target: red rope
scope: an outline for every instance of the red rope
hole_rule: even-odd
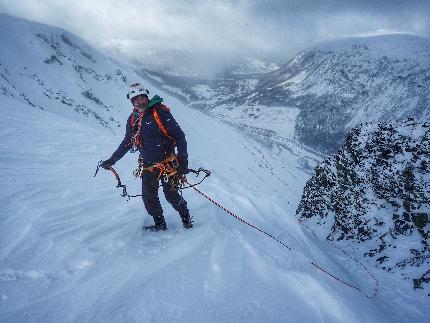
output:
[[[374,276],[368,269],[368,268],[355,258],[349,254],[341,248],[335,245],[334,243],[325,241],[328,243],[339,250],[343,253],[348,257],[357,263],[371,276],[375,283],[375,286],[372,295],[369,296],[360,289],[356,287],[352,286],[351,287],[355,288],[361,291],[366,297],[371,298],[375,297],[379,289],[379,283],[377,279]],[[318,240],[320,240],[316,235],[314,231],[308,226],[305,224],[305,220],[301,217],[298,222],[311,232],[314,237]],[[325,272],[322,268],[320,268],[314,264],[312,263],[314,266],[321,270]],[[331,276],[330,274],[326,272],[328,274]]]
[[[260,232],[264,234],[277,242],[292,251],[292,249],[282,242],[270,234],[262,230],[250,223],[243,219],[214,200],[206,194],[194,186],[192,188],[201,195],[207,199],[212,203],[223,210],[227,213],[243,223]],[[369,298],[373,298],[376,294],[378,290],[379,283],[376,279],[364,265],[341,249],[336,246],[339,249],[346,255],[358,263],[368,272],[371,277],[375,280],[376,284],[373,295],[370,296],[365,293],[358,287],[348,283],[337,277],[313,262],[311,262],[311,265],[331,277],[343,284],[351,288],[359,291]],[[313,231],[311,231],[316,238],[317,238]],[[299,223],[303,224],[300,220]]]
[[[311,262],[312,265],[321,271],[335,279],[340,282],[354,289],[358,290],[362,292],[362,290],[360,288],[350,284],[344,281],[330,273],[324,269],[317,265],[313,262]],[[365,295],[367,296],[366,293]]]
[[[234,217],[238,220],[256,230],[262,233],[276,241],[280,244],[292,251],[292,249],[282,242],[270,234],[262,230],[238,216],[231,211],[224,207],[194,186],[192,188],[211,202],[215,205],[220,208],[226,212],[230,215]]]

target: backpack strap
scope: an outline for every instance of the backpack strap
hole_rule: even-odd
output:
[[[133,144],[136,150],[140,148],[142,143],[140,136],[140,129],[141,127],[143,114],[136,118],[135,111],[133,111],[131,115],[130,121],[130,125],[132,130],[132,137],[131,142],[127,145]],[[152,109],[152,115],[163,135],[174,143],[174,146],[176,146],[176,142],[172,136],[170,136],[166,128],[163,124],[157,110],[159,108],[166,112],[170,112],[170,109],[164,105],[160,104]],[[138,122],[137,129],[136,133],[133,133],[134,127],[136,122]]]
[[[162,104],[160,104],[156,107],[166,112],[169,112],[170,114],[170,107],[169,109],[166,105]]]
[[[158,126],[162,132],[164,136],[173,141],[173,142],[176,147],[176,142],[169,134],[167,130],[163,124],[161,120],[157,111],[157,108],[154,108],[152,111],[153,116]],[[159,105],[161,106],[159,107],[165,111],[170,112],[170,109],[163,105]]]

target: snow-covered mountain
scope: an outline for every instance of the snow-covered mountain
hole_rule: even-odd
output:
[[[138,77],[132,70],[113,61],[100,53],[82,40],[65,30],[27,21],[2,14],[0,18],[0,95],[26,103],[36,108],[50,111],[69,119],[87,123],[93,126],[101,125],[115,132],[118,128],[123,126],[123,117],[128,113],[128,109],[124,111],[123,106],[128,103],[124,95],[130,79]]]
[[[372,258],[376,265],[396,276],[409,280],[414,287],[426,290],[430,297],[430,135],[430,123],[411,119],[402,122],[378,123],[367,123],[354,128],[349,134],[345,144],[337,154],[317,166],[314,176],[307,182],[298,210],[297,215],[324,238],[356,250],[364,256]]]
[[[271,62],[266,62],[256,58],[249,57],[233,60],[209,76],[197,75],[191,75],[187,73],[172,72],[169,68],[161,69],[153,68],[152,64],[145,64],[145,60],[131,60],[131,62],[137,72],[146,78],[150,79],[161,88],[182,100],[187,104],[195,108],[206,111],[210,110],[223,101],[243,96],[249,92],[253,91],[259,80],[266,74],[279,68],[278,64]],[[175,64],[181,65],[181,60],[176,60]],[[204,64],[208,65],[207,59]]]
[[[205,52],[198,55],[194,48],[194,53],[170,50],[162,52],[150,51],[150,53],[144,53],[139,58],[135,58],[120,54],[113,50],[113,54],[117,57],[126,59],[139,70],[143,67],[147,70],[164,75],[201,78],[222,78],[226,76],[236,75],[263,74],[273,71],[279,68],[278,63],[265,61],[258,58],[252,57],[243,57],[235,59],[229,58],[222,62],[216,61],[212,61]]]
[[[155,84],[172,95],[180,99],[188,105],[203,111],[208,111],[212,109],[224,100],[239,97],[253,90],[262,74],[260,73],[226,73],[217,77],[204,78],[204,77],[181,75],[177,75],[167,74],[162,72],[150,71],[140,68],[136,65],[136,71],[144,77],[149,79]]]
[[[192,73],[187,73],[186,65],[195,64],[195,61],[190,61],[189,54],[184,65],[184,57],[181,59],[169,59],[170,63],[178,66],[178,68],[161,67],[148,64],[144,58],[138,59],[130,59],[130,62],[136,71],[145,78],[149,79],[160,88],[166,91],[170,94],[180,99],[185,103],[197,109],[207,111],[212,109],[223,101],[243,96],[253,90],[260,79],[266,74],[279,68],[279,65],[273,62],[268,62],[252,57],[236,59],[220,65],[218,69],[209,75]],[[202,55],[204,59],[204,65],[211,66],[210,61],[205,55]],[[186,68],[182,72],[181,68]]]
[[[66,31],[1,15],[1,37],[0,154],[0,322],[239,322],[283,322],[396,322],[425,321],[430,314],[427,296],[421,297],[407,282],[395,281],[383,270],[370,268],[380,285],[376,297],[367,299],[376,287],[364,270],[338,250],[315,238],[300,226],[294,215],[312,167],[320,158],[296,145],[269,144],[260,141],[185,105],[127,68],[112,61]],[[165,200],[161,198],[169,231],[160,233],[142,233],[142,225],[151,222],[140,199],[123,200],[111,174],[101,170],[97,177],[93,177],[97,161],[108,157],[121,141],[124,129],[120,127],[131,110],[124,94],[128,82],[144,81],[152,93],[161,95],[186,134],[191,168],[202,166],[213,171],[211,175],[199,188],[243,218],[271,234],[290,247],[291,251],[238,221],[190,189],[183,192],[195,221],[195,229],[183,231],[179,217]],[[136,165],[137,155],[128,154],[114,166],[131,194],[139,192],[142,184],[130,174]],[[312,263],[317,263],[331,273],[360,288],[361,293],[316,270]],[[84,106],[95,113],[83,113],[79,106]]]
[[[267,113],[266,107],[294,107],[299,108],[296,124],[296,136],[305,144],[330,153],[335,152],[344,142],[347,132],[357,124],[371,120],[377,121],[397,120],[411,116],[429,120],[430,113],[430,40],[419,36],[400,34],[391,35],[343,39],[323,44],[301,52],[288,63],[259,81],[254,90],[241,97],[225,101],[212,112],[216,115],[243,123],[257,121]],[[290,110],[286,108],[284,114],[290,114]]]
[[[259,81],[266,73],[251,73],[253,68],[248,67],[247,72],[242,74],[237,71],[246,71],[237,66],[227,73],[216,78],[207,78],[188,76],[174,75],[146,70],[139,66],[135,66],[137,73],[155,84],[160,88],[189,106],[201,111],[208,113],[237,128],[243,133],[252,137],[268,145],[293,150],[297,147],[301,150],[308,150],[313,155],[325,156],[321,152],[299,142],[295,137],[295,125],[299,109],[292,107],[285,109],[285,107],[261,107],[257,107],[256,113],[243,115],[241,108],[233,105],[228,107],[228,113],[219,113],[218,106],[226,107],[220,103],[227,101],[233,102],[237,98],[241,97],[254,90]],[[312,168],[316,163],[311,163]]]

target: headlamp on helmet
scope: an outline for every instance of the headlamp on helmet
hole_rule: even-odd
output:
[[[139,96],[140,95],[148,95],[149,93],[149,91],[143,87],[140,83],[135,83],[131,85],[128,93],[127,94],[127,99],[131,100],[135,97]]]

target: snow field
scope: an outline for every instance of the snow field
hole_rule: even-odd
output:
[[[92,178],[98,160],[109,156],[121,138],[115,138],[107,131],[98,131],[9,100],[3,100],[2,105],[1,133],[2,203],[1,225],[0,310],[3,322],[37,321],[52,322],[60,320],[101,322],[112,321],[189,321],[193,322],[282,321],[362,321],[388,321],[378,307],[362,295],[335,282],[310,267],[310,259],[316,260],[337,274],[358,283],[353,266],[340,253],[326,257],[328,247],[303,232],[293,216],[299,197],[296,191],[305,182],[305,172],[301,181],[297,179],[288,187],[270,178],[270,169],[256,166],[259,162],[258,148],[231,129],[197,112],[180,107],[175,114],[186,132],[189,143],[190,165],[196,168],[201,165],[212,170],[213,174],[200,188],[240,216],[276,236],[292,248],[292,252],[235,220],[191,190],[183,192],[197,225],[193,230],[183,231],[179,217],[162,197],[162,201],[169,230],[160,234],[142,232],[142,224],[151,222],[139,198],[127,202],[119,196],[121,190],[115,188],[116,181],[109,172],[101,170],[97,177]],[[129,154],[115,166],[130,193],[139,193],[141,183],[130,176],[135,156]],[[368,309],[364,314],[359,310],[363,305]],[[274,169],[281,166],[270,160]]]
[[[108,59],[74,36],[59,29],[2,16],[0,32],[2,47],[10,49],[0,52],[0,82],[4,89],[0,101],[0,322],[7,322],[290,322],[397,322],[424,321],[430,315],[427,302],[417,296],[405,282],[393,280],[392,276],[372,269],[382,285],[377,297],[370,300],[360,293],[342,285],[312,267],[310,263],[314,261],[334,274],[368,292],[374,288],[362,268],[337,249],[317,240],[297,223],[295,212],[304,187],[317,157],[292,145],[283,146],[267,142],[258,142],[211,118],[186,107],[144,80],[151,93],[162,96],[187,135],[191,168],[202,166],[211,170],[213,174],[199,188],[246,220],[272,234],[290,247],[291,251],[239,222],[190,189],[183,194],[196,221],[194,230],[184,231],[178,216],[161,196],[169,231],[157,234],[142,232],[142,224],[152,222],[139,198],[126,202],[115,187],[116,181],[110,173],[103,170],[93,179],[96,163],[110,155],[122,139],[123,125],[130,110],[124,95],[126,84],[141,79],[128,68]],[[138,156],[129,154],[114,166],[131,195],[140,193],[140,182],[131,176]],[[108,122],[112,130],[106,129],[93,117],[73,110],[81,105],[86,105]],[[293,136],[294,112],[275,126]],[[264,118],[249,125],[271,129]],[[64,65],[43,63],[55,54]],[[46,110],[41,111],[26,104],[26,97]],[[103,105],[83,95],[86,90],[101,100]],[[78,47],[69,46],[62,38],[63,34]]]

